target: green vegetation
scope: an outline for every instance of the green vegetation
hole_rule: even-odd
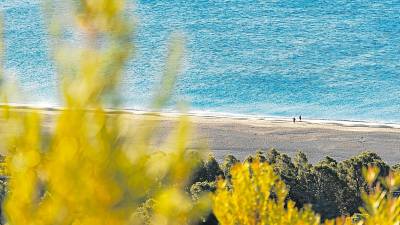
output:
[[[312,210],[321,215],[322,220],[335,218],[339,216],[349,216],[359,212],[359,208],[363,206],[362,193],[369,192],[371,188],[363,177],[363,168],[370,166],[374,166],[380,169],[379,177],[385,177],[389,174],[390,170],[398,170],[399,164],[391,167],[384,162],[377,154],[370,152],[364,152],[356,156],[342,162],[338,162],[331,158],[327,157],[318,163],[313,165],[308,162],[307,157],[303,152],[297,152],[293,159],[286,155],[274,149],[265,152],[259,151],[243,160],[246,162],[252,162],[256,161],[263,162],[270,164],[275,172],[285,184],[288,190],[287,199],[291,200],[295,203],[296,207],[301,208],[308,204],[312,204]],[[216,188],[216,182],[219,178],[225,178],[229,181],[231,177],[230,169],[234,164],[240,161],[231,155],[227,155],[220,164],[216,164],[215,158],[210,155],[208,159],[202,162],[196,172],[192,180],[190,191],[194,199],[202,192],[213,192]]]
[[[218,163],[216,159],[210,154],[204,161],[198,154],[190,154],[190,157],[197,166],[188,180],[190,180],[185,189],[188,196],[191,196],[194,205],[199,201],[204,200],[204,196],[214,193],[217,189],[218,181],[222,179],[226,181],[226,188],[231,189],[233,185],[231,180],[232,176],[231,169],[238,165],[257,163],[264,163],[270,166],[273,172],[286,188],[287,192],[284,197],[285,202],[289,201],[293,202],[293,206],[300,209],[305,207],[306,211],[311,209],[315,213],[319,214],[322,221],[337,218],[343,216],[353,216],[353,221],[358,221],[363,218],[360,210],[363,205],[363,194],[371,192],[376,186],[378,182],[369,183],[365,173],[364,168],[373,167],[379,172],[374,176],[379,177],[385,177],[394,172],[398,172],[399,164],[389,167],[377,154],[370,152],[364,152],[347,160],[340,162],[328,157],[314,165],[309,163],[306,155],[302,152],[298,152],[293,159],[286,155],[274,149],[271,149],[265,152],[259,150],[253,155],[248,156],[242,163],[232,155],[225,156],[222,162]],[[144,224],[151,224],[152,218],[157,201],[148,195],[135,211],[136,218]],[[218,224],[218,220],[212,211],[208,215],[202,218],[200,224]],[[6,194],[7,181],[3,178],[0,183],[1,191],[0,196],[3,203]]]

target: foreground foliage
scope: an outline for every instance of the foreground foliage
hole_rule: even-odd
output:
[[[7,170],[2,174],[9,177],[7,186],[9,190],[3,205],[5,221],[9,224],[125,224],[187,224],[197,220],[208,203],[200,199],[194,203],[184,190],[193,167],[198,159],[187,152],[187,141],[191,130],[186,117],[179,119],[176,129],[171,132],[168,143],[158,148],[152,147],[151,142],[157,127],[156,114],[134,124],[117,112],[108,115],[103,105],[118,107],[119,98],[117,93],[118,85],[124,66],[132,52],[132,24],[128,22],[123,1],[97,0],[82,0],[80,1],[49,1],[49,15],[56,23],[52,24],[54,50],[65,108],[55,115],[54,128],[43,130],[44,122],[40,110],[28,109],[22,110],[7,106],[2,107],[2,129],[7,136],[3,148],[6,158]],[[182,40],[176,37],[171,43],[159,94],[155,96],[153,107],[157,112],[168,101],[176,75],[179,71],[183,51]],[[154,199],[151,212],[144,221],[135,214],[148,199]],[[56,10],[64,9],[65,3],[72,12],[71,21],[59,18],[63,13]],[[68,38],[72,32],[79,39],[79,45],[71,44]],[[62,23],[72,23],[74,30]],[[5,101],[11,93],[3,93]]]
[[[258,162],[235,165],[231,171],[231,179],[229,184],[227,181],[219,181],[217,190],[215,194],[213,211],[221,224],[247,224],[251,225],[260,224],[319,224],[319,219],[309,207],[299,211],[295,207],[295,203],[292,201],[285,202],[288,192],[283,182],[273,173],[273,168],[265,163]]]
[[[388,175],[390,171],[395,172],[398,168],[397,164],[391,168],[379,156],[371,152],[365,152],[344,161],[338,162],[331,158],[327,157],[314,165],[309,163],[307,157],[304,153],[299,152],[292,158],[274,149],[271,149],[266,152],[259,151],[252,155],[247,157],[243,162],[250,162],[257,161],[271,165],[275,174],[284,182],[288,190],[287,199],[292,200],[299,209],[307,205],[311,205],[312,210],[321,215],[321,220],[332,219],[337,217],[353,215],[360,212],[359,208],[363,206],[362,193],[370,190],[367,180],[363,176],[362,169],[369,166],[374,166],[379,168],[379,176],[384,177]],[[203,192],[214,192],[218,177],[224,177],[229,185],[231,178],[231,168],[240,161],[231,155],[227,155],[220,164],[211,156],[200,165],[197,170],[192,181],[191,192],[194,197],[199,195]]]
[[[237,164],[232,168],[230,182],[223,180],[218,181],[217,189],[214,195],[213,211],[221,225],[250,224],[248,225],[269,224],[292,224],[313,225],[320,224],[320,219],[319,215],[313,212],[309,206],[306,206],[302,209],[297,209],[294,202],[290,200],[286,201],[288,193],[286,186],[273,171],[273,167],[267,163],[258,161],[241,163]],[[376,167],[369,167],[368,171],[364,172],[368,185],[370,189],[369,193],[363,192],[362,195],[365,205],[360,209],[362,217],[353,223],[360,224],[400,224],[400,199],[393,197],[391,191],[399,187],[400,175],[396,174],[392,174],[382,181],[388,191],[383,190],[379,183],[373,188],[379,169]],[[341,217],[334,220],[326,220],[324,224],[353,224],[352,218],[348,217]]]

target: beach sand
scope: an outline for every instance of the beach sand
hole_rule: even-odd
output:
[[[203,140],[208,142],[216,157],[220,159],[227,154],[232,154],[241,159],[242,159],[258,150],[265,150],[271,148],[275,148],[292,157],[299,149],[307,155],[310,162],[315,163],[327,156],[329,156],[339,161],[347,159],[364,151],[371,151],[376,153],[383,158],[386,163],[393,164],[400,163],[400,129],[383,126],[372,125],[370,126],[361,124],[357,125],[352,124],[348,125],[337,123],[319,123],[303,121],[294,123],[290,121],[278,120],[253,120],[222,118],[194,118],[193,120],[197,130],[197,135]]]
[[[310,162],[315,163],[327,156],[331,157],[339,161],[347,159],[364,151],[371,151],[377,153],[386,162],[393,165],[400,162],[400,129],[399,125],[365,123],[361,122],[339,121],[323,121],[302,119],[304,121],[293,123],[291,119],[269,118],[248,118],[198,115],[189,114],[194,133],[190,144],[191,148],[202,148],[206,145],[212,151],[218,160],[222,160],[225,155],[230,154],[242,159],[258,150],[266,150],[272,147],[292,157],[299,149],[307,155]],[[165,139],[167,133],[175,126],[178,114],[166,113],[161,116],[152,116],[151,118],[160,121],[159,140]],[[110,114],[122,114],[123,118],[135,125],[139,121],[144,119],[143,112],[135,111],[111,111]],[[51,128],[53,120],[58,113],[58,109],[51,108],[39,109],[45,116],[45,126]],[[30,110],[25,107],[20,107],[21,110]]]

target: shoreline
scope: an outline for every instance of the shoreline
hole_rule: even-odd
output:
[[[167,118],[173,118],[185,115],[195,119],[214,119],[232,120],[253,122],[260,121],[258,122],[287,123],[292,123],[292,117],[268,116],[258,116],[241,114],[227,113],[217,113],[205,111],[189,111],[186,113],[171,111],[161,111],[161,112],[131,108],[105,108],[106,113],[130,114],[135,115],[143,115],[147,114],[156,115]],[[322,125],[326,125],[332,128],[334,127],[341,128],[376,128],[389,129],[400,130],[400,123],[379,122],[356,120],[340,120],[320,119],[303,117],[301,121],[296,120],[296,124]],[[65,109],[64,107],[56,106],[51,106],[28,104],[16,104],[12,103],[8,105],[14,107],[17,109],[29,110],[30,109],[40,110],[49,112],[58,111]],[[0,107],[5,106],[4,104],[0,104]]]

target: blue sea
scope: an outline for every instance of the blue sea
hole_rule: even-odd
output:
[[[137,18],[136,43],[136,53],[127,66],[121,86],[123,107],[133,109],[147,109],[162,72],[170,36],[175,31],[185,34],[186,50],[184,68],[176,86],[175,101],[187,103],[192,111],[201,113],[269,117],[289,117],[301,115],[305,118],[400,123],[400,0],[213,0],[173,1],[161,0],[139,0],[131,8],[131,14]],[[48,33],[40,0],[0,0],[0,8],[4,17],[6,53],[5,62],[7,72],[14,76],[22,91],[19,103],[56,106],[62,104],[62,100],[58,94],[57,79],[48,44]]]

